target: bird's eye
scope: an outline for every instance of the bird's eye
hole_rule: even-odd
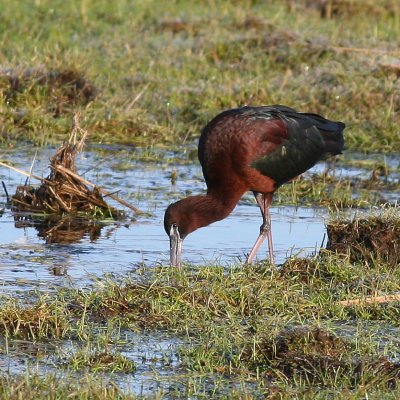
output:
[[[176,223],[173,223],[172,226],[175,230],[178,226]]]

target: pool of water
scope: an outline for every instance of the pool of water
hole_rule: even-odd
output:
[[[118,339],[119,343],[108,346],[108,353],[117,353],[134,362],[136,367],[132,373],[106,372],[97,372],[96,377],[99,381],[107,382],[112,376],[113,382],[117,383],[125,392],[143,396],[156,393],[160,391],[167,391],[171,381],[173,381],[179,371],[176,347],[182,344],[183,340],[175,338],[161,332],[149,334],[138,334],[131,331],[122,331]],[[86,343],[68,340],[60,340],[51,342],[33,342],[25,340],[11,339],[7,341],[0,339],[0,344],[4,350],[0,354],[0,370],[6,371],[10,374],[20,374],[27,370],[31,374],[37,374],[42,377],[50,373],[61,377],[73,374],[78,380],[81,374],[85,372],[85,368],[75,371],[72,366],[71,360],[81,349],[90,354],[98,354],[99,350],[94,347],[85,349]]]
[[[107,273],[125,274],[132,271],[139,265],[148,267],[169,262],[169,241],[163,229],[163,214],[169,203],[190,194],[201,193],[205,187],[199,164],[188,165],[168,162],[149,162],[137,161],[127,152],[116,152],[117,156],[110,152],[87,151],[77,157],[77,163],[80,173],[87,179],[112,192],[119,191],[119,196],[149,214],[135,218],[129,209],[126,221],[101,221],[100,237],[94,240],[86,232],[79,241],[67,244],[47,244],[34,226],[18,223],[11,211],[6,209],[0,219],[0,246],[1,258],[0,267],[3,291],[20,289],[47,288],[61,285],[84,286],[89,284],[92,278]],[[229,217],[199,230],[188,236],[184,243],[183,254],[184,261],[193,264],[215,263],[225,265],[244,260],[258,234],[261,218],[260,212],[255,202],[245,201],[238,205]],[[300,207],[272,207],[271,212],[275,254],[277,263],[281,263],[289,256],[298,254],[303,256],[318,250],[324,238],[325,230],[324,221],[327,216],[325,209]],[[32,149],[23,149],[2,156],[19,168],[29,170],[33,157]],[[25,177],[11,170],[1,168],[0,175],[10,195],[14,194],[17,186],[25,183]],[[55,149],[39,150],[33,168],[34,174],[45,177],[48,173],[48,163]],[[266,244],[259,252],[260,259],[269,257]],[[170,177],[173,170],[179,178],[172,185]],[[1,193],[0,202],[6,203],[5,193]],[[119,204],[112,203],[115,207],[122,208]]]

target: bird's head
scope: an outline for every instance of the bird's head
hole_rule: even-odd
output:
[[[170,239],[170,258],[172,266],[180,266],[181,262],[182,244],[183,240],[191,233],[197,229],[208,225],[211,223],[226,217],[233,208],[221,207],[219,202],[215,202],[209,195],[197,195],[188,197],[170,205],[165,212],[164,221],[164,227],[166,232]]]
[[[164,221],[164,227],[166,232],[170,239],[170,257],[171,265],[180,267],[181,263],[182,243],[186,236],[195,229],[191,225],[192,218],[184,199],[170,205],[165,212]]]

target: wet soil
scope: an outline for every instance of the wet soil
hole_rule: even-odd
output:
[[[400,376],[400,363],[394,363],[384,356],[371,358],[366,357],[362,358],[354,357],[354,345],[350,345],[346,340],[320,328],[299,326],[286,328],[274,338],[266,338],[259,341],[255,350],[248,350],[243,355],[249,359],[252,368],[263,368],[266,374],[270,379],[279,378],[282,373],[288,380],[303,379],[313,385],[328,385],[330,381],[340,378],[350,377],[351,385],[357,385],[362,381],[374,380],[378,376],[381,381],[391,387],[396,385]]]
[[[371,261],[375,260],[389,263],[391,265],[400,265],[400,219],[395,219],[391,220],[386,217],[372,216],[368,218],[356,218],[350,221],[336,222],[332,222],[327,225],[327,232],[328,238],[327,249],[335,252],[339,254],[349,254],[352,261],[361,261],[359,260]]]

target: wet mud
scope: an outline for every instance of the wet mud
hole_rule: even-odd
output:
[[[368,218],[357,218],[350,221],[339,221],[328,223],[327,228],[328,241],[326,249],[341,254],[349,254],[352,261],[364,261],[371,262],[375,260],[387,263],[391,265],[400,265],[400,220],[372,216]]]
[[[374,357],[365,357],[361,358],[354,356],[354,346],[342,338],[320,328],[299,326],[284,329],[274,338],[260,339],[255,349],[255,355],[251,352],[244,353],[245,358],[254,359],[255,363],[251,362],[252,368],[263,368],[266,376],[270,379],[281,378],[282,373],[288,380],[303,379],[313,385],[328,385],[336,379],[349,379],[351,384],[355,386],[361,383],[379,379],[380,383],[391,387],[395,387],[400,377],[400,363],[391,362],[386,356]]]

